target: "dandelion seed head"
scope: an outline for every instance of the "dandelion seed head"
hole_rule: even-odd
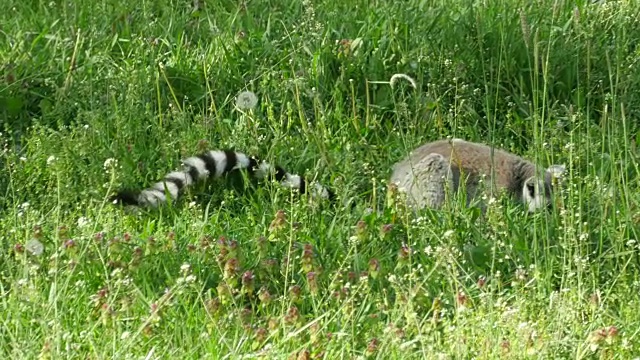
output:
[[[249,110],[255,108],[256,104],[257,106],[258,99],[254,92],[248,91],[243,91],[237,95],[236,102],[236,106],[241,110]]]
[[[44,247],[42,243],[36,239],[31,239],[25,244],[25,248],[34,256],[38,256],[42,254],[44,250]]]
[[[553,165],[549,167],[548,170],[554,178],[561,178],[566,169],[567,168],[563,165]]]

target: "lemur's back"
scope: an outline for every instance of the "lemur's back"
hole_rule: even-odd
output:
[[[443,204],[447,189],[458,191],[463,183],[468,203],[476,197],[480,191],[488,190],[491,194],[505,190],[518,201],[525,202],[531,210],[541,207],[550,195],[550,176],[548,172],[540,178],[536,178],[536,166],[531,162],[509,152],[482,144],[469,142],[458,139],[440,140],[425,144],[413,150],[408,157],[394,165],[391,181],[408,194],[409,205],[419,208],[426,207],[438,208]],[[483,176],[486,180],[486,186],[481,188],[480,181]]]
[[[512,180],[512,172],[514,165],[525,160],[515,155],[499,149],[490,147],[484,144],[474,143],[458,139],[444,139],[425,144],[413,150],[408,157],[394,166],[394,173],[404,173],[412,170],[418,162],[426,156],[433,153],[439,154],[443,156],[445,161],[450,164],[454,177],[454,182],[457,183],[457,177],[461,171],[470,181],[474,181],[483,174],[487,176],[493,176],[493,180],[495,185],[500,188],[506,188],[510,187]]]

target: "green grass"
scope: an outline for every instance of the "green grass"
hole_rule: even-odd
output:
[[[640,138],[640,14],[634,1],[420,1],[248,1],[178,0],[162,2],[5,0],[0,20],[0,111],[2,145],[0,191],[0,354],[12,358],[150,359],[155,358],[435,358],[520,358],[629,359],[640,356],[640,177],[637,142]],[[423,142],[449,136],[491,143],[544,164],[565,163],[569,170],[557,194],[558,209],[554,213],[529,215],[506,199],[495,202],[482,222],[475,211],[453,204],[443,211],[425,211],[414,217],[385,197],[390,166]],[[263,183],[246,188],[229,180],[220,180],[161,211],[131,213],[105,201],[117,188],[146,186],[204,147],[235,149],[275,162],[334,188],[340,205],[311,204],[275,184]],[[235,96],[246,89],[257,93],[260,103],[250,112],[235,109]],[[418,89],[401,80],[393,88],[386,82],[398,72],[415,78]],[[39,256],[29,252],[35,239],[45,247]],[[273,222],[282,210],[285,222]]]

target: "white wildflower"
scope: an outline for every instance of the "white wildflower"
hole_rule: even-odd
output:
[[[430,246],[432,245],[427,245],[427,247],[425,247],[424,252],[428,255],[430,255],[434,253],[434,251],[432,247]]]
[[[445,231],[445,233],[443,235],[444,238],[448,238],[452,236],[454,234],[454,230],[450,230],[452,229]]]
[[[28,251],[33,255],[38,256],[42,254],[44,250],[44,247],[42,243],[36,239],[30,239],[25,245],[26,250]]]
[[[110,275],[110,277],[115,278],[120,276],[122,272],[122,269],[120,268],[115,268]]]
[[[248,91],[243,91],[237,95],[236,102],[236,106],[241,110],[249,110],[255,108],[256,104],[257,106],[258,99],[254,92]]]
[[[49,167],[51,165],[56,161],[56,157],[53,155],[52,155],[48,157],[46,162]]]
[[[88,219],[85,217],[80,217],[77,221],[77,225],[79,228],[83,228],[84,227],[90,223],[89,219]]]
[[[117,166],[117,160],[113,158],[109,158],[107,159],[106,159],[103,165],[104,169],[107,170],[114,168]]]
[[[398,79],[403,79],[408,81],[414,89],[417,89],[417,85],[414,79],[409,76],[405,74],[400,73],[396,73],[398,74],[395,74],[391,77],[389,82],[391,87],[395,87],[394,86]]]
[[[190,264],[186,263],[183,263],[180,268],[180,272],[184,274],[189,272],[191,267]]]
[[[355,246],[359,244],[359,240],[357,236],[353,235],[354,236],[349,237],[348,242],[350,247],[351,246]]]

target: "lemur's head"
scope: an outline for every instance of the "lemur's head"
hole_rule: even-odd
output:
[[[522,202],[526,205],[529,212],[535,212],[540,209],[550,207],[552,203],[551,198],[553,191],[553,179],[561,177],[565,170],[565,165],[552,165],[540,176],[531,176],[524,181],[522,189]]]

